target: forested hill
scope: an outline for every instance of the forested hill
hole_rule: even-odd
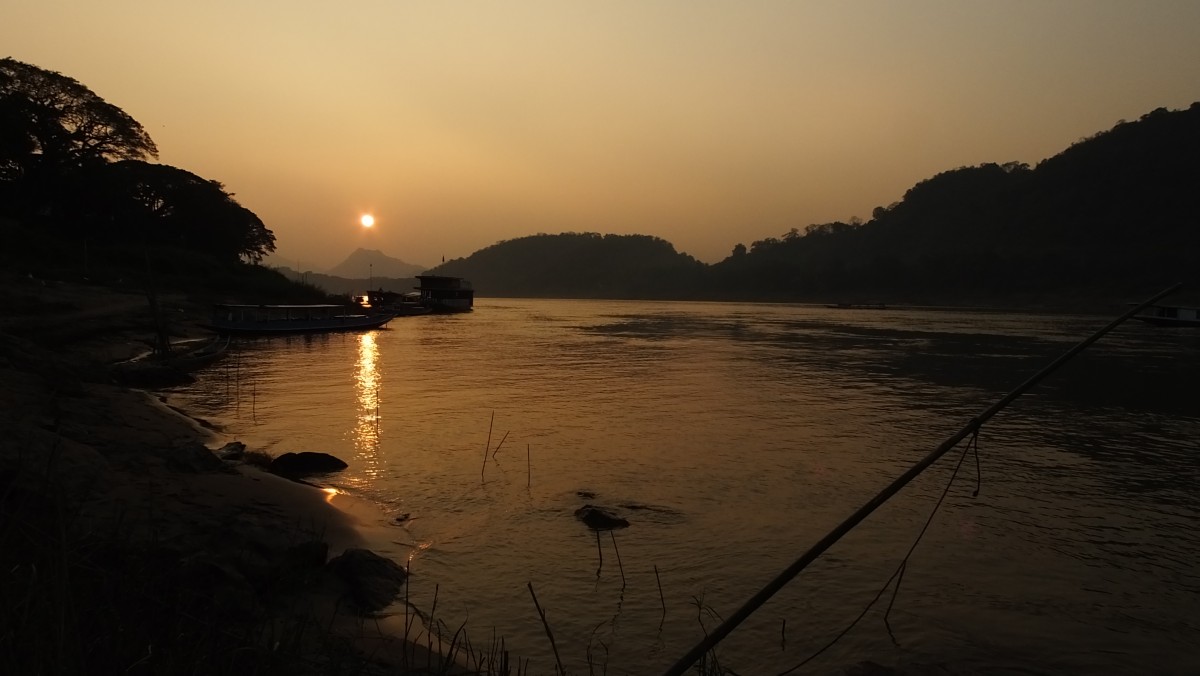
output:
[[[653,237],[586,234],[540,235],[504,242],[435,268],[433,272],[468,277],[482,295],[638,298],[694,298],[844,302],[1024,304],[1045,306],[1130,301],[1177,281],[1186,282],[1192,302],[1200,301],[1200,215],[1195,200],[1200,182],[1200,102],[1183,111],[1159,109],[1077,143],[1034,167],[1013,162],[952,169],[916,184],[896,203],[875,208],[870,220],[816,224],[744,246],[738,243],[728,258],[710,267],[676,251],[670,243]]]
[[[542,234],[501,242],[476,252],[466,259],[457,259],[444,263],[428,273],[467,277],[482,295],[533,297],[633,298],[659,299],[693,297],[706,283],[706,266],[690,256],[678,252],[668,241],[644,235],[602,235],[594,233],[565,233],[556,235]]]

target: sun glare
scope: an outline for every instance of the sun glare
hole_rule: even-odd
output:
[[[363,227],[370,228],[375,224],[375,218],[369,214],[365,214],[361,217],[360,221]]]

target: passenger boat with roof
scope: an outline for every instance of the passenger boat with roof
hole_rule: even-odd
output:
[[[473,298],[474,292],[471,282],[465,279],[458,277],[435,275],[417,275],[420,285],[416,288],[420,295],[419,302],[433,313],[470,312],[473,308]]]
[[[1190,327],[1200,327],[1200,308],[1175,306],[1152,305],[1146,309],[1145,314],[1136,314],[1135,318],[1148,323],[1163,326]]]

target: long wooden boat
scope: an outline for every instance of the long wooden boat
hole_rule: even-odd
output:
[[[222,359],[230,345],[230,337],[226,335],[219,335],[205,342],[173,345],[170,354],[163,355],[152,352],[111,365],[111,375],[116,382],[127,385],[141,387],[151,387],[168,386],[189,383],[193,380],[189,373]]]
[[[1200,308],[1175,306],[1152,305],[1148,308],[1146,313],[1135,315],[1135,318],[1148,323],[1161,326],[1192,327],[1200,327]]]
[[[287,305],[220,304],[214,307],[212,319],[204,326],[219,333],[229,335],[267,335],[366,330],[384,327],[395,315],[390,313],[364,314],[342,305],[323,304]]]

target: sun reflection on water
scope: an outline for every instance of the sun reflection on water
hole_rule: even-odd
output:
[[[355,380],[358,402],[358,413],[354,430],[354,443],[363,472],[371,479],[377,478],[381,470],[379,451],[381,437],[380,414],[380,394],[382,378],[378,368],[379,352],[375,332],[366,332],[359,335],[357,370]]]

